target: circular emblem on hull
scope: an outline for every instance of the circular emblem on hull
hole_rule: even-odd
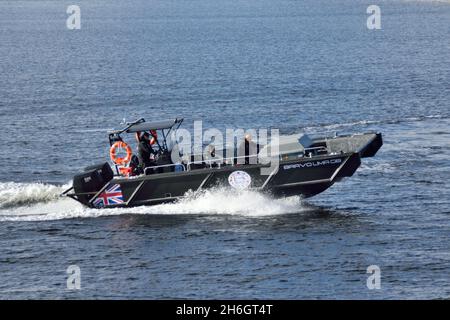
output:
[[[251,182],[251,177],[247,172],[241,171],[234,171],[229,175],[228,180],[229,184],[234,188],[239,190],[243,190],[248,188],[250,186]]]

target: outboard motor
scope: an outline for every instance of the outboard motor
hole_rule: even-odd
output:
[[[114,174],[109,164],[107,162],[102,164],[94,165],[85,168],[83,173],[75,175],[73,181],[73,185],[74,191],[79,201],[86,205],[89,205],[89,202],[96,193],[110,181],[113,179]]]

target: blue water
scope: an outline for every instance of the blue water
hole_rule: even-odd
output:
[[[0,298],[194,298],[385,299],[450,298],[450,290],[450,41],[450,3],[446,1],[381,1],[382,30],[368,30],[366,9],[373,1],[276,1],[258,0],[114,1],[99,0],[77,1],[81,9],[81,30],[66,29],[67,1],[0,1],[0,124],[3,148],[0,157]],[[282,133],[307,132],[359,132],[373,130],[383,132],[385,143],[375,158],[366,159],[355,175],[308,201],[296,197],[277,199],[251,192],[233,194],[228,190],[215,190],[175,204],[130,209],[88,210],[71,201],[56,197],[82,167],[108,158],[107,129],[141,116],[150,119],[185,117],[185,128],[192,128],[193,120],[203,120],[205,128],[279,128]],[[81,290],[66,290],[67,266],[75,264],[81,268]],[[377,264],[381,270],[381,290],[368,290],[366,268]]]

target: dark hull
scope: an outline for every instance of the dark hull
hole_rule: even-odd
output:
[[[223,186],[230,186],[228,179],[231,173],[235,171],[245,171],[251,178],[250,189],[271,193],[275,196],[285,196],[300,195],[304,197],[310,197],[324,191],[343,178],[352,176],[361,164],[361,157],[372,157],[382,145],[381,134],[373,134],[369,137],[362,135],[359,144],[351,145],[348,140],[337,141],[329,148],[339,148],[340,152],[334,152],[325,155],[310,157],[304,157],[287,161],[280,161],[278,168],[269,175],[261,175],[262,165],[238,165],[219,168],[209,168],[180,172],[171,172],[128,178],[115,177],[106,185],[101,190],[84,197],[73,195],[73,198],[90,207],[96,207],[95,201],[107,186],[119,185],[122,193],[122,203],[106,205],[109,207],[127,207],[145,205],[153,205],[177,200],[184,197],[188,191],[198,191]],[[341,145],[345,142],[347,146]]]

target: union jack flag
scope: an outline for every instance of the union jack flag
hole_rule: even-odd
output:
[[[100,208],[105,207],[111,205],[121,204],[124,203],[123,196],[121,189],[120,184],[114,184],[116,185],[111,185],[106,188],[105,191],[100,194],[93,203],[96,208]]]

